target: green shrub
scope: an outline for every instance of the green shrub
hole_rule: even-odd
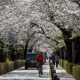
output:
[[[18,66],[18,68],[22,66],[22,60],[17,60]]]
[[[21,67],[24,66],[25,61],[23,60],[15,60],[17,61],[12,62],[14,61],[5,61],[7,62],[0,63],[0,75],[8,72]]]
[[[9,63],[9,71],[12,71],[13,69],[14,64],[11,60]]]
[[[22,60],[23,66],[25,65],[25,60]]]
[[[73,74],[73,68],[74,64],[69,62],[66,60],[64,60],[64,67],[63,67],[68,73]]]
[[[24,66],[24,61],[22,60],[15,60],[14,63],[14,69],[20,68],[20,67]]]
[[[24,61],[22,60],[17,60],[18,64],[18,67],[20,67],[24,66]]]
[[[63,67],[64,67],[64,60],[60,59],[59,62],[60,66]]]
[[[73,68],[74,64],[69,62],[68,61],[68,66],[67,71],[68,73],[73,74]]]
[[[9,61],[8,61],[4,63],[4,67],[5,73],[6,73],[13,70],[13,62]]]
[[[69,62],[66,60],[60,60],[60,66],[64,68],[68,73],[73,74],[73,64]]]
[[[80,80],[80,65],[76,65],[74,66],[73,67],[73,76],[74,76],[76,80]]]
[[[74,65],[74,64],[69,62],[66,60],[61,60],[59,61],[60,65],[61,66],[69,73],[73,75],[76,80],[80,80],[80,65]]]
[[[68,68],[68,61],[66,60],[64,60],[64,65],[63,67],[66,71]]]
[[[4,67],[4,63],[0,63],[0,75],[5,73],[4,70],[5,72]]]
[[[5,61],[4,66],[5,73],[9,71],[9,64],[10,63],[6,62]]]

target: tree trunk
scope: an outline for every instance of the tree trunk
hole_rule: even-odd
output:
[[[61,30],[64,40],[66,47],[66,59],[70,62],[72,62],[72,41],[70,39],[72,36],[72,30],[74,29],[66,29],[61,27],[64,26],[65,28],[64,23],[57,23],[59,24],[55,23],[53,24],[55,25]]]
[[[25,46],[24,53],[24,59],[26,59],[27,52],[28,48],[28,45],[29,41],[27,41]]]
[[[60,52],[61,55],[61,59],[64,59],[64,49],[62,48]]]
[[[80,37],[76,37],[78,38],[74,38],[72,41],[72,45],[73,57],[73,63],[78,64],[80,63]]]
[[[4,59],[3,48],[0,48],[0,62],[4,62]]]
[[[63,30],[65,31],[62,31],[65,44],[66,44],[66,59],[70,62],[72,62],[72,40],[69,39],[72,37],[72,31],[68,30],[70,31]]]
[[[65,42],[66,44],[66,59],[70,62],[72,62],[72,41],[70,40]]]

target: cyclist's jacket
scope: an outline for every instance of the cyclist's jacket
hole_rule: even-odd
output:
[[[44,59],[43,55],[39,54],[36,56],[36,61],[39,62],[43,63]]]

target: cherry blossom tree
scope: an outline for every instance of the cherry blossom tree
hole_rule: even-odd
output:
[[[66,45],[67,55],[68,60],[71,62],[72,60],[71,55],[72,57],[72,40],[71,40],[75,35],[77,31],[80,27],[80,4],[79,6],[80,1],[78,0],[28,0],[30,1],[25,0],[21,1],[22,0],[10,0],[4,1],[6,0],[1,0],[0,3],[0,35],[3,39],[5,46],[8,42],[9,44],[12,40],[13,45],[20,44],[21,40],[23,43],[24,49],[24,53],[26,53],[28,48],[35,43],[36,45],[40,44],[38,42],[41,40],[42,43],[39,45],[43,44],[43,43],[45,39],[46,45],[50,45],[52,49],[55,48],[55,50],[58,46],[62,45],[62,46]],[[59,35],[62,37],[60,42],[59,38],[55,38]],[[62,44],[59,43],[63,42],[62,43]]]

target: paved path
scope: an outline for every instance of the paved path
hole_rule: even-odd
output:
[[[16,70],[10,72],[4,75],[0,76],[0,80],[51,80],[50,75],[50,69],[48,61],[47,63],[43,65],[43,75],[40,77],[39,78],[38,72],[36,68],[29,68],[28,70],[24,70],[24,67],[22,67]]]
[[[65,71],[67,70],[65,70],[59,66],[58,68],[55,67],[56,72],[58,76],[60,79],[61,80],[76,80],[73,78],[74,77]]]

